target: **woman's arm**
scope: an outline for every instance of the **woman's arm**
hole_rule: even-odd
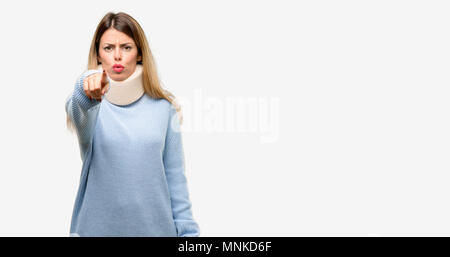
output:
[[[164,164],[166,177],[169,187],[174,221],[177,229],[177,233],[179,237],[199,237],[200,231],[198,224],[194,221],[191,209],[191,204],[185,175],[184,156],[179,120],[175,109],[171,104],[169,122],[166,137],[163,160]]]
[[[98,73],[102,73],[102,70],[87,70],[77,79],[74,90],[72,94],[66,101],[65,108],[67,113],[75,126],[77,132],[80,148],[81,157],[83,158],[86,151],[89,145],[92,140],[93,132],[98,114],[99,106],[100,101],[94,99],[90,100],[85,93],[83,87],[83,82],[85,78],[93,74]]]

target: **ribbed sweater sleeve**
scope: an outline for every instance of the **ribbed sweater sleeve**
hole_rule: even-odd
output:
[[[69,117],[75,126],[80,146],[80,153],[82,158],[84,158],[85,153],[88,147],[92,140],[93,132],[98,114],[99,106],[100,101],[94,99],[90,100],[85,93],[83,87],[83,82],[85,78],[93,74],[103,72],[100,70],[88,70],[83,72],[76,81],[74,90],[71,96],[67,100],[65,106],[66,111]],[[102,99],[105,98],[103,94]]]
[[[163,159],[166,177],[169,188],[174,221],[177,229],[177,233],[179,237],[199,237],[200,231],[198,224],[194,221],[191,209],[191,206],[185,173],[185,161],[179,120],[175,109],[171,104],[169,122],[166,135]]]

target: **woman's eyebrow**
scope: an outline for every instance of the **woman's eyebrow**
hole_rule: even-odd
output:
[[[124,43],[119,46],[123,46],[129,44],[134,44],[130,42],[126,42],[128,43]],[[104,43],[104,45],[115,45],[112,43]]]

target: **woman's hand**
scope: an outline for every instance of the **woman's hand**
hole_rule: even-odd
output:
[[[101,101],[103,96],[107,90],[109,86],[108,80],[107,79],[107,75],[105,70],[104,69],[102,73],[96,73],[89,76],[84,79],[83,84],[84,91],[87,97],[91,100],[92,100],[92,98],[96,99],[97,101]]]

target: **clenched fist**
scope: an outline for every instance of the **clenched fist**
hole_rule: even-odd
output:
[[[84,91],[87,97],[91,100],[94,98],[98,101],[101,101],[101,97],[104,95],[107,90],[109,86],[108,80],[107,79],[107,75],[105,70],[104,69],[102,73],[97,73],[90,75],[84,79],[83,84]]]

